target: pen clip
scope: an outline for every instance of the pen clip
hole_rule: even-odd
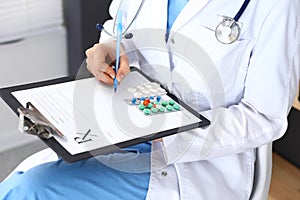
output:
[[[63,138],[65,138],[63,134],[50,123],[33,105],[29,102],[26,104],[26,108],[20,107],[18,108],[19,116],[19,131],[24,132],[32,135],[36,135],[41,138],[46,139],[52,138],[54,134],[58,135]]]

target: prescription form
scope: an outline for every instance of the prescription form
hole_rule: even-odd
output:
[[[72,155],[120,143],[126,141],[142,137],[146,138],[156,133],[189,125],[190,124],[199,123],[201,120],[184,108],[179,111],[147,116],[136,107],[129,104],[128,101],[130,95],[126,88],[134,87],[150,81],[136,71],[131,71],[119,85],[117,94],[113,92],[113,88],[98,81],[94,78],[83,79],[57,84],[13,92],[12,95],[25,107],[27,102],[31,102],[43,116],[65,136],[64,138],[54,134],[54,138]],[[165,100],[171,99],[168,95],[164,95]]]

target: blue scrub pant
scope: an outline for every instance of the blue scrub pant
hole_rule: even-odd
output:
[[[3,200],[7,199],[16,200],[20,199],[25,200],[42,200],[53,199],[57,200],[64,199],[78,199],[87,200],[92,199],[103,200],[127,200],[140,200],[145,199],[147,193],[150,176],[150,161],[151,143],[143,143],[126,149],[127,153],[116,153],[84,160],[74,163],[67,163],[62,160],[43,164],[35,167],[25,172],[17,172],[0,184],[0,199]]]

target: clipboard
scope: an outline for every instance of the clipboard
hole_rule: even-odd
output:
[[[19,129],[24,132],[37,136],[60,156],[65,162],[74,162],[96,156],[120,151],[124,148],[141,143],[146,142],[201,127],[208,126],[210,121],[183,102],[160,85],[159,85],[165,92],[162,96],[167,99],[166,102],[171,101],[176,105],[180,105],[180,109],[162,113],[145,114],[139,107],[142,101],[138,98],[139,103],[132,103],[132,96],[124,97],[124,96],[112,98],[117,99],[115,105],[110,106],[117,110],[112,118],[106,116],[112,115],[110,111],[105,110],[112,101],[108,98],[103,98],[102,93],[95,91],[95,98],[99,97],[103,104],[95,102],[100,105],[100,109],[95,106],[90,106],[97,110],[94,114],[99,116],[100,120],[93,121],[93,127],[97,125],[101,128],[96,131],[91,133],[91,129],[87,129],[87,131],[77,132],[71,137],[63,132],[61,128],[58,128],[50,117],[45,117],[46,112],[42,112],[41,106],[36,109],[36,105],[29,100],[21,103],[16,94],[25,93],[32,90],[37,91],[47,90],[52,87],[55,88],[65,87],[69,85],[74,85],[76,81],[83,83],[95,83],[100,90],[113,91],[113,88],[100,83],[90,76],[77,77],[72,76],[57,79],[11,87],[0,89],[0,96],[19,117]],[[127,83],[131,83],[135,77],[142,83],[156,83],[150,77],[137,68],[132,67]],[[143,119],[159,122],[161,127],[155,128],[151,125],[137,128],[129,123],[131,117],[143,121]],[[124,127],[106,120],[122,121],[125,117]],[[82,122],[81,117],[88,116],[90,115],[79,111],[80,122]],[[127,132],[136,132],[133,130],[138,130],[138,135],[128,135]],[[126,117],[119,116],[121,112],[126,113],[128,109],[129,115],[125,115]],[[82,150],[76,150],[75,144],[81,145]],[[123,87],[129,90],[126,81],[121,81],[125,84]],[[172,120],[179,120],[180,123],[172,122]],[[45,103],[45,105],[51,103],[49,99]],[[121,90],[122,82],[117,90]],[[113,135],[120,130],[117,136]],[[87,120],[89,124],[93,120]],[[56,112],[53,107],[51,111]],[[29,95],[29,98],[36,97]],[[120,119],[115,119],[117,115]],[[126,134],[122,135],[118,135],[126,132]],[[66,122],[65,125],[71,125]],[[70,142],[70,146],[66,145]],[[43,100],[48,98],[43,97]]]

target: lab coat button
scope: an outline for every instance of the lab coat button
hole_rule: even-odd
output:
[[[175,44],[175,42],[174,38],[171,38],[171,43],[174,44]]]
[[[160,174],[163,176],[167,176],[167,172],[165,171],[164,171]]]

